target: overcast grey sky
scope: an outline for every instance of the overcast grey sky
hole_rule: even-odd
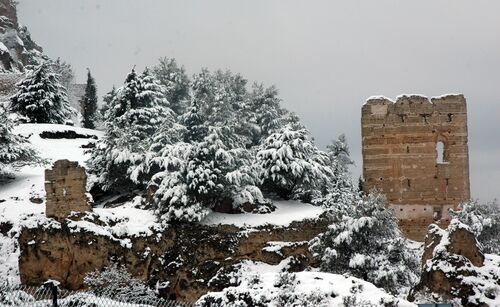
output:
[[[463,1],[455,0],[403,1],[397,0],[357,1],[227,0],[223,1],[107,0],[19,0],[19,21],[28,26],[34,40],[40,44],[48,55],[54,58],[60,57],[74,66],[78,81],[84,82],[86,68],[90,67],[97,80],[101,95],[115,85],[119,86],[134,64],[141,69],[155,64],[159,57],[175,57],[192,75],[203,67],[229,69],[242,74],[251,81],[258,81],[278,86],[285,107],[298,113],[321,148],[342,132],[347,135],[357,167],[352,171],[356,177],[361,173],[360,109],[366,98],[372,95],[384,95],[393,98],[402,93],[415,93],[432,96],[448,93],[464,93],[468,101],[470,158],[472,196],[485,201],[500,197],[500,1]]]

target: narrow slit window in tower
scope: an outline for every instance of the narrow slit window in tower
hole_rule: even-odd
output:
[[[441,141],[439,141],[436,146],[437,154],[437,163],[442,163],[446,162],[444,155],[444,143]]]

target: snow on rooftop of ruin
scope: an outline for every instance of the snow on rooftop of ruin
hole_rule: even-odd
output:
[[[425,95],[419,94],[403,94],[399,95],[394,99],[388,97],[383,95],[375,95],[368,97],[363,105],[365,105],[371,101],[375,100],[378,101],[382,100],[389,101],[389,102],[394,103],[401,99],[413,97],[418,98],[424,99],[432,103],[432,100],[439,99],[448,98],[446,97],[465,96],[461,93],[448,93],[437,96],[433,96],[429,97]]]
[[[320,207],[305,203],[293,200],[284,201],[275,201],[272,203],[276,206],[276,210],[271,213],[265,214],[254,214],[250,213],[234,214],[218,213],[212,212],[200,222],[205,225],[232,225],[243,228],[270,225],[285,227],[289,225],[293,222],[300,221],[307,219],[313,219],[318,217],[325,211]]]

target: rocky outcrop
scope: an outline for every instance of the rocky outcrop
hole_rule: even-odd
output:
[[[27,28],[18,24],[16,5],[14,1],[10,0],[0,0],[0,72],[23,72],[25,66],[38,63],[40,60],[45,58],[42,53],[43,52],[42,48],[33,41]]]
[[[84,168],[78,165],[78,162],[74,162],[67,160],[57,160],[54,164],[51,169],[45,170],[46,209],[46,216],[58,219],[63,219],[75,212],[81,212],[92,211],[86,191],[87,176]]]
[[[422,271],[420,281],[411,291],[409,299],[414,300],[432,293],[448,300],[458,299],[462,301],[463,306],[486,306],[484,293],[488,288],[495,289],[500,285],[500,279],[494,271],[482,268],[485,262],[485,257],[481,251],[480,246],[473,232],[465,225],[456,220],[452,220],[449,227],[444,230],[435,225],[430,225],[425,241],[425,249],[422,258]],[[496,291],[492,291],[491,295],[495,296]]]
[[[290,257],[290,270],[295,271],[316,265],[315,260],[309,252],[307,242],[318,234],[326,230],[328,222],[324,217],[317,220],[307,220],[292,223],[287,227],[275,227],[269,226],[252,229],[243,229],[228,225],[211,226],[196,224],[176,224],[146,237],[131,237],[118,240],[95,232],[72,229],[72,221],[53,222],[32,228],[23,228],[19,238],[20,252],[19,265],[21,281],[27,284],[39,284],[49,279],[59,280],[65,288],[76,289],[83,287],[83,278],[87,272],[102,268],[113,262],[125,265],[130,273],[154,285],[158,282],[168,286],[161,291],[162,296],[184,301],[195,301],[202,295],[210,291],[219,291],[231,284],[227,275],[239,261],[247,259],[273,264],[277,264],[284,259]],[[96,219],[96,228],[100,222]]]
[[[447,254],[453,254],[463,256],[473,265],[478,267],[483,266],[484,260],[484,256],[480,249],[479,244],[473,232],[472,232],[464,225],[455,220],[453,225],[449,226],[447,233],[434,224],[430,226],[427,236],[425,238],[425,247],[421,262],[424,267],[428,260],[433,260],[434,254],[444,253],[445,251],[437,250],[436,252],[436,247],[445,248]],[[443,242],[443,237],[445,237],[446,242]]]

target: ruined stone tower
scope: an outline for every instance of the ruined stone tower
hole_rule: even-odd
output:
[[[79,212],[92,211],[86,192],[86,187],[87,177],[84,168],[78,165],[78,162],[74,162],[67,160],[57,160],[51,169],[45,170],[46,207],[46,216],[58,219],[64,219],[73,212]]]
[[[393,208],[400,222],[401,228],[407,237],[420,241],[424,239],[428,225],[435,222],[446,226],[449,222],[448,208],[456,208],[458,204],[470,199],[468,151],[467,116],[465,96],[452,94],[430,99],[419,95],[401,96],[394,102],[384,97],[369,98],[362,108],[362,142],[364,189],[369,191],[375,188],[386,195],[388,205]]]

